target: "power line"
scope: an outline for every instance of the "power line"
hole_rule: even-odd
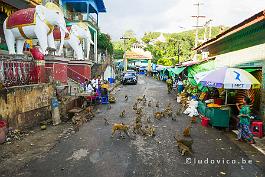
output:
[[[196,18],[196,25],[194,26],[196,29],[195,45],[195,49],[198,45],[198,29],[199,27],[203,27],[204,26],[200,26],[199,23],[199,19],[201,18],[205,18],[205,16],[200,15],[200,6],[205,5],[203,3],[199,3],[199,2],[195,4],[192,5],[197,6],[197,15],[191,17]]]

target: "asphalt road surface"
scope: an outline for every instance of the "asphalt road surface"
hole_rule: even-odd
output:
[[[213,128],[207,128],[203,127],[198,123],[193,125],[191,131],[191,136],[193,139],[193,155],[181,156],[176,146],[176,143],[173,137],[177,131],[181,134],[182,130],[190,123],[190,118],[184,115],[178,116],[174,122],[169,118],[165,118],[160,121],[153,118],[153,112],[159,109],[155,107],[155,102],[159,101],[160,105],[159,110],[163,109],[168,103],[172,103],[175,110],[178,106],[174,94],[167,94],[166,83],[142,76],[139,78],[138,85],[129,85],[123,86],[115,91],[117,103],[112,105],[112,109],[108,110],[106,104],[99,107],[100,111],[93,120],[87,123],[75,134],[68,139],[64,139],[54,148],[42,157],[31,162],[18,173],[12,176],[53,177],[140,177],[195,177],[199,176],[206,177],[215,176],[248,177],[264,176],[264,168],[257,166],[255,161],[249,159],[245,153],[226,136],[224,132]],[[145,123],[146,118],[151,117],[152,124],[156,127],[156,137],[143,137],[137,134],[134,139],[125,138],[121,139],[118,134],[111,138],[111,125],[105,127],[103,118],[107,118],[111,124],[121,122],[132,125],[136,116],[132,108],[136,98],[146,94],[147,101],[152,100],[152,107],[145,106],[142,119]],[[126,117],[122,119],[118,116],[122,110],[126,110]],[[127,103],[124,98],[126,94],[129,98]]]

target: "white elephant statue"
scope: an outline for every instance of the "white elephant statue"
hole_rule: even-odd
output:
[[[23,49],[24,43],[26,39],[36,39],[37,37],[42,53],[47,55],[47,48],[56,49],[53,34],[54,25],[60,27],[61,33],[61,38],[62,42],[59,48],[63,48],[64,39],[65,33],[68,33],[65,22],[63,13],[59,7],[53,3],[49,2],[44,6],[38,5],[34,8],[23,9],[15,12],[8,17],[4,22],[3,26],[4,32],[5,37],[9,52],[9,54],[23,54]],[[15,43],[16,45],[16,53],[15,50]]]
[[[91,38],[91,34],[88,27],[85,23],[81,22],[78,23],[73,25],[67,28],[69,32],[70,33],[65,35],[64,46],[67,48],[71,47],[74,51],[76,55],[78,60],[84,60],[84,53],[82,48],[82,44],[83,40],[86,40],[87,42],[87,51],[88,55],[90,51],[90,46],[91,44],[94,45],[94,43]],[[58,49],[59,44],[61,39],[60,36],[61,36],[60,31],[56,28],[55,28],[53,33],[54,33],[55,42],[56,40],[57,42],[56,44],[58,53],[56,54],[61,55],[62,51],[61,48]]]

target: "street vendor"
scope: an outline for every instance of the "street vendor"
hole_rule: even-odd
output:
[[[246,141],[251,144],[252,144],[256,143],[254,141],[252,132],[250,130],[250,112],[251,114],[250,105],[251,101],[249,97],[245,97],[243,100],[243,105],[240,109],[239,104],[239,103],[236,104],[237,108],[239,111],[239,116],[238,114],[239,119],[238,128],[238,140],[241,141],[245,140]]]
[[[86,93],[90,93],[94,92],[94,89],[91,84],[91,81],[88,81],[88,79],[85,79],[85,82],[83,86],[84,90]]]
[[[177,89],[178,93],[181,93],[184,89],[184,85],[181,78],[179,76],[177,84]]]
[[[168,93],[171,93],[173,86],[173,81],[170,77],[166,80],[168,91]]]

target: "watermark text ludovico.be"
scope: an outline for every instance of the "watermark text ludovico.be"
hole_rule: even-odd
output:
[[[206,158],[202,159],[192,158],[186,158],[185,163],[185,164],[189,164],[193,165],[191,164],[206,165],[219,165],[217,164],[224,165],[237,165],[252,164],[252,160],[248,160],[243,158],[235,160],[236,159],[223,159],[225,158],[219,159],[212,159]]]

